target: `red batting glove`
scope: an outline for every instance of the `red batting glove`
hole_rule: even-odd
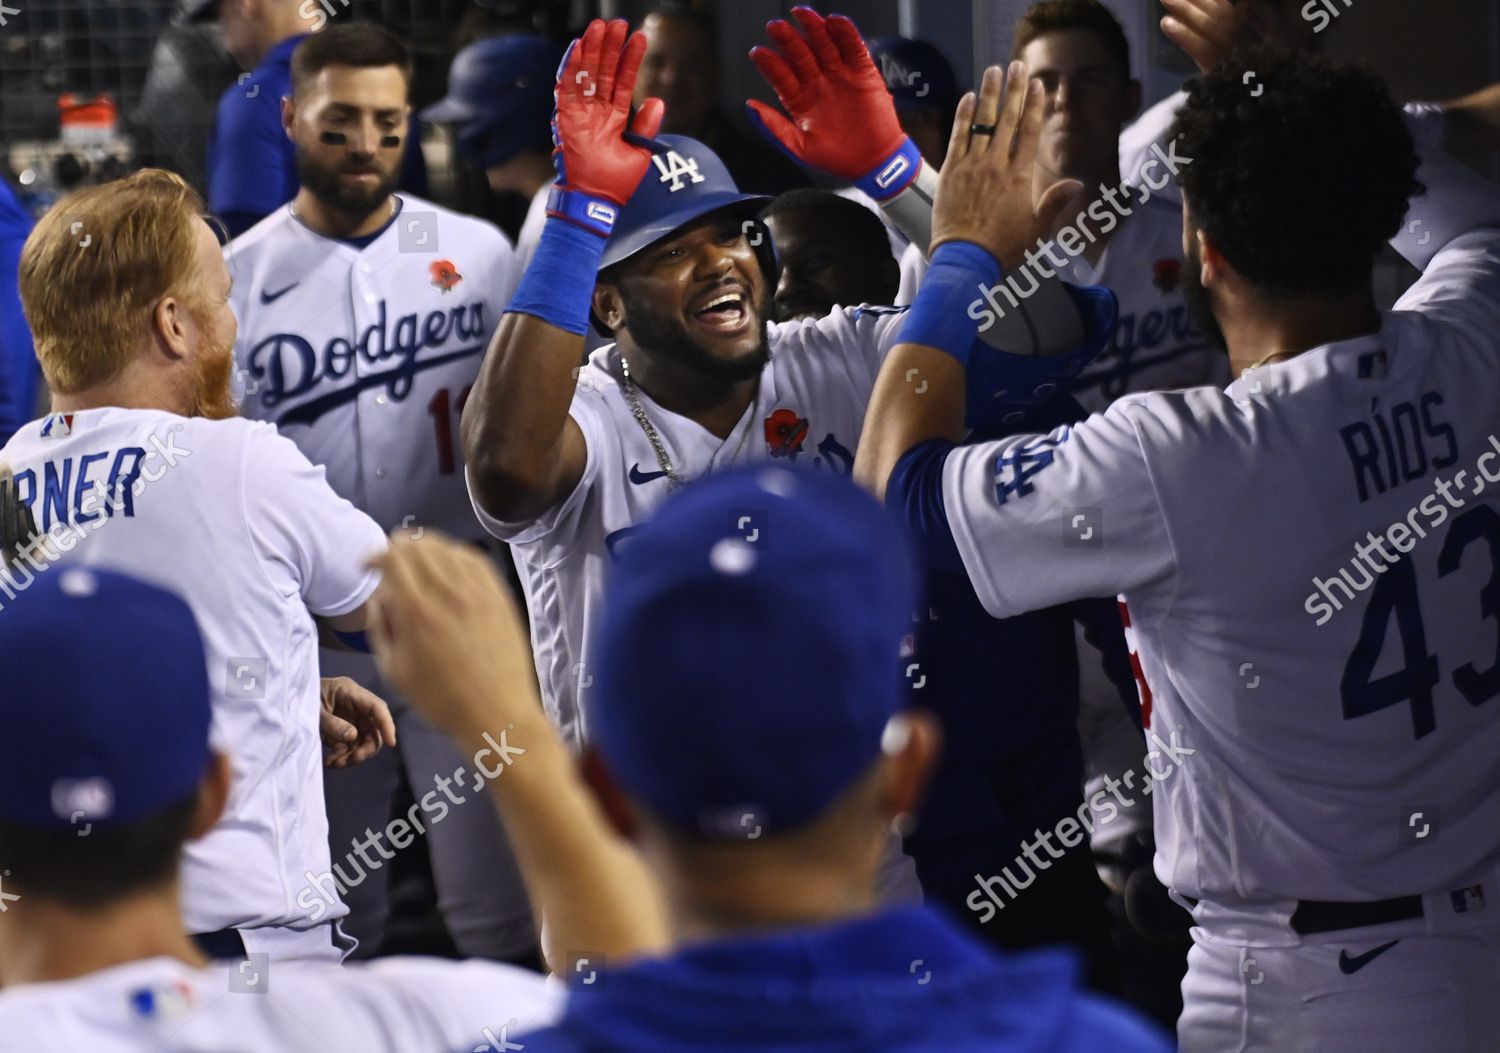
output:
[[[777,50],[758,45],[749,55],[792,118],[757,100],[748,100],[749,117],[773,142],[799,162],[857,184],[878,199],[894,196],[916,176],[920,159],[900,125],[893,100],[853,21],[838,14],[826,19],[808,7],[797,7],[792,10],[806,37],[785,20],[772,20],[766,29]],[[879,183],[876,177],[895,165],[894,175]],[[897,164],[897,154],[907,157],[905,166]]]
[[[559,177],[549,200],[548,212],[607,236],[617,215],[642,179],[652,156],[649,148],[627,140],[627,133],[649,139],[659,131],[665,106],[659,98],[648,98],[630,121],[630,109],[637,73],[648,44],[640,32],[628,35],[625,20],[604,21],[595,19],[570,47],[559,69],[552,124],[554,145],[553,160]]]

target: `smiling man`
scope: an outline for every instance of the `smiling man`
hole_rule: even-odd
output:
[[[599,607],[606,568],[635,527],[677,487],[732,464],[765,460],[849,474],[875,372],[895,339],[904,313],[890,308],[842,308],[814,321],[769,324],[776,268],[767,231],[755,218],[765,199],[740,193],[717,156],[697,140],[666,134],[646,145],[661,123],[662,102],[647,98],[632,119],[629,101],[647,41],[620,22],[594,22],[571,50],[559,77],[554,129],[559,178],[541,240],[484,361],[462,421],[468,480],[475,507],[491,533],[511,543],[531,611],[533,642],[545,703],[567,741],[580,747],[590,738],[581,704],[597,680],[588,629]],[[797,9],[801,32],[779,19],[770,30],[777,50],[757,49],[761,62],[792,63],[817,91],[781,96],[802,130],[789,150],[847,178],[905,169],[906,181],[873,189],[890,197],[918,179],[921,157],[901,128],[889,94],[852,21]],[[615,340],[583,361],[584,334],[591,321]],[[1007,356],[976,342],[975,366]],[[755,530],[754,510],[746,510],[746,536]]]

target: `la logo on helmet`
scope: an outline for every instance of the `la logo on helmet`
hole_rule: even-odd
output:
[[[687,177],[691,183],[703,182],[705,178],[700,174],[698,162],[694,159],[685,158],[675,150],[670,150],[663,154],[652,154],[652,161],[660,174],[659,182],[672,182],[668,192],[675,192],[686,186],[682,178]]]

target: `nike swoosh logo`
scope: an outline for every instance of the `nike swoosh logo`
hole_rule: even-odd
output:
[[[260,301],[264,306],[272,303],[286,294],[298,286],[301,282],[295,282],[274,293],[264,289],[260,292]]]
[[[652,472],[645,472],[641,471],[638,463],[631,465],[628,475],[630,483],[640,485],[668,475],[664,469]]]
[[[1357,956],[1349,956],[1347,950],[1341,950],[1339,958],[1339,968],[1343,974],[1353,974],[1367,965],[1377,957],[1390,949],[1401,941],[1393,940]]]

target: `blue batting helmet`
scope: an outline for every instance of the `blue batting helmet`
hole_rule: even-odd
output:
[[[679,229],[713,212],[735,210],[742,212],[747,222],[757,225],[756,233],[746,228],[756,249],[769,248],[769,237],[759,230],[757,215],[769,197],[741,193],[720,158],[702,142],[683,136],[659,135],[653,142],[658,146],[642,180],[616,220],[600,264],[601,270],[620,263],[651,245],[673,235]],[[769,278],[774,274],[774,255],[761,260]]]

